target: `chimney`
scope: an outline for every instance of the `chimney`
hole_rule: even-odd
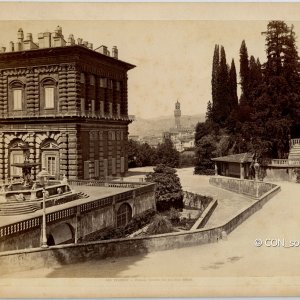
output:
[[[51,46],[51,33],[49,32],[42,32],[44,33],[39,33],[38,36],[38,42],[39,48],[50,48]]]
[[[9,46],[9,50],[10,52],[14,52],[14,43],[11,41],[10,40]]]
[[[17,38],[18,36],[18,42],[21,42],[22,43],[24,39],[24,34],[22,29],[21,27],[18,31]]]
[[[3,53],[6,51],[6,47],[1,47],[0,52]]]
[[[88,42],[86,41],[84,41],[83,44],[84,47],[87,47],[88,46]]]
[[[64,37],[62,33],[62,28],[59,26],[57,26],[54,32],[53,38],[53,42],[52,46],[55,47],[62,47],[66,45],[66,40],[65,42]]]
[[[27,40],[32,42],[32,33],[27,33],[26,37],[26,41]]]
[[[39,47],[33,42],[32,35],[31,33],[27,33],[26,36],[26,40],[24,40],[22,46],[22,50],[29,50],[36,49]]]
[[[38,36],[38,42],[39,48],[45,48],[44,43],[44,34],[43,33],[39,33]]]
[[[63,37],[62,34],[62,27],[58,26],[57,26],[55,30],[55,37]]]
[[[68,38],[67,45],[70,46],[75,45],[75,40],[73,34],[70,34]]]
[[[77,41],[78,45],[82,45],[83,38],[82,40],[82,38],[78,38]]]
[[[92,50],[93,50],[93,44],[92,43],[88,43],[88,46],[87,47]]]
[[[17,42],[16,45],[15,51],[22,51],[22,43],[21,42]]]
[[[106,55],[107,55],[108,51],[106,46],[103,45],[101,46],[100,47],[96,49],[99,53]]]
[[[116,59],[118,59],[118,51],[117,46],[113,46],[112,51],[112,57]]]

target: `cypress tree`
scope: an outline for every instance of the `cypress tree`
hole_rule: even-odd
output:
[[[261,66],[258,58],[257,60],[252,56],[251,56],[249,62],[249,68],[248,87],[248,104],[251,106],[253,104],[253,100],[259,95],[259,86],[261,85],[262,81],[262,77]]]
[[[217,99],[216,104],[214,107],[214,121],[220,125],[224,125],[230,111],[229,100],[229,89],[228,84],[229,80],[228,67],[226,61],[226,55],[225,50],[223,46],[221,46],[220,53],[220,59],[219,70],[217,78],[217,88],[216,93]]]
[[[234,59],[232,59],[231,65],[229,73],[229,86],[230,106],[231,110],[232,110],[238,106],[237,87],[237,77],[236,70],[235,66]]]
[[[205,118],[206,122],[211,122],[213,117],[212,106],[211,101],[209,101],[207,105],[206,117]]]
[[[214,109],[216,105],[217,107],[217,85],[219,66],[219,45],[215,45],[214,53],[213,57],[212,70],[212,78],[211,82],[212,88],[212,103]]]
[[[249,68],[248,53],[246,45],[245,40],[243,40],[240,49],[240,73],[241,83],[242,97],[243,101],[247,101],[248,97],[248,93],[249,75]]]

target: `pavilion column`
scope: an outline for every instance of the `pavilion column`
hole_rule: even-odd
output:
[[[218,174],[218,169],[217,162],[215,162],[215,176],[219,175]]]
[[[244,166],[241,162],[240,167],[240,178],[243,179],[244,179],[245,175],[245,171]]]

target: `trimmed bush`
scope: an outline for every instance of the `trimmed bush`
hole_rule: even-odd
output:
[[[147,234],[153,235],[156,234],[160,234],[173,232],[175,231],[171,223],[166,216],[160,215],[156,215],[153,222],[151,223],[147,229]]]

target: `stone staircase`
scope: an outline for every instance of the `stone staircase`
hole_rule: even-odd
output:
[[[289,160],[300,161],[300,138],[296,139],[291,139],[290,146],[290,150],[288,158]]]
[[[0,203],[0,216],[5,216],[18,215],[32,213],[40,209],[41,209],[40,203],[21,203],[12,202],[8,203]]]
[[[83,192],[78,192],[80,193],[76,193],[78,194],[79,198],[89,198],[89,195]]]

